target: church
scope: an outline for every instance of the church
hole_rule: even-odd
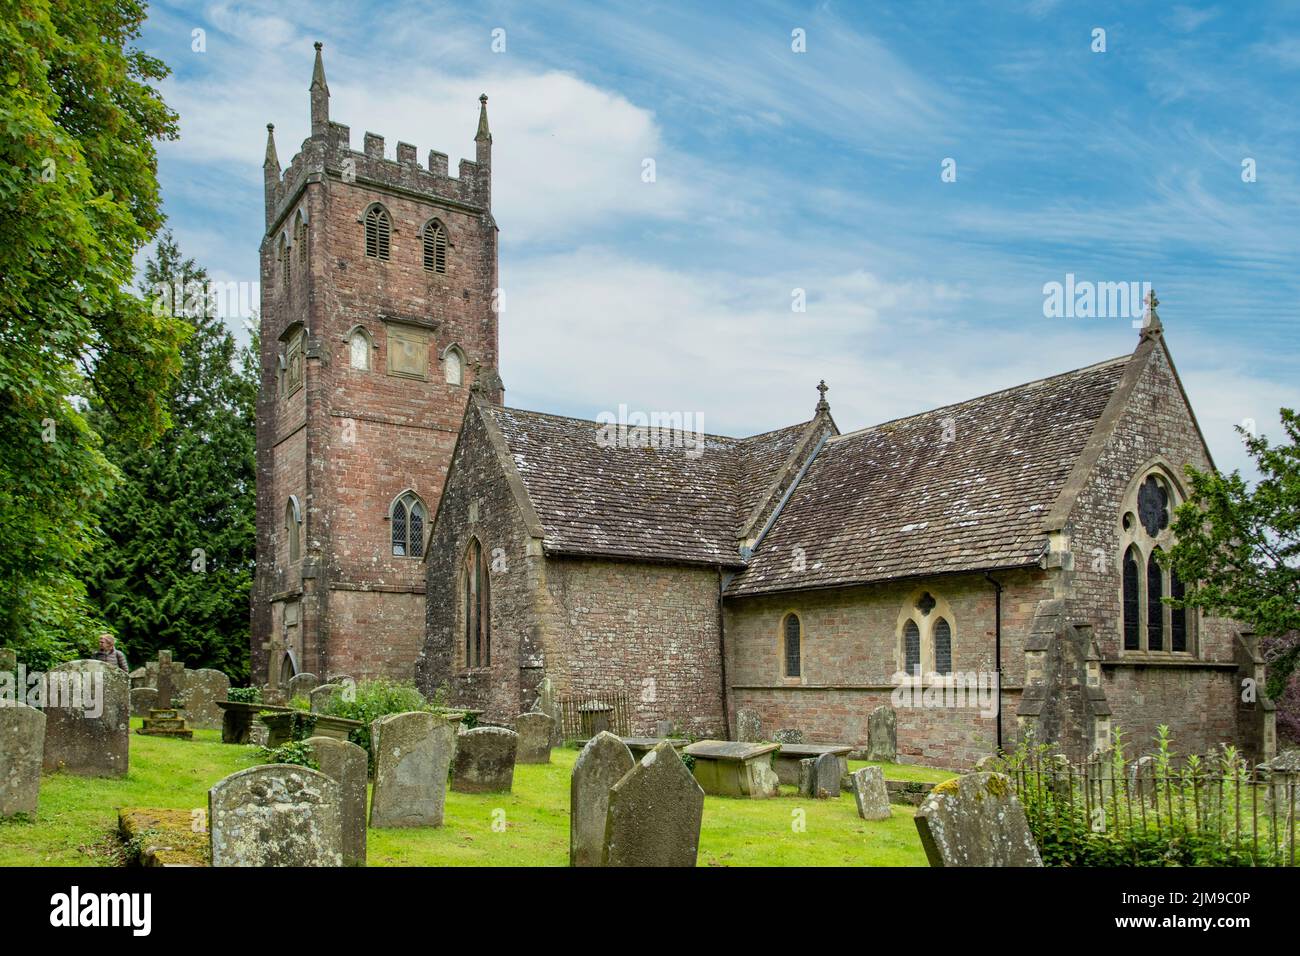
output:
[[[1276,750],[1272,703],[1241,690],[1264,682],[1256,640],[1233,622],[1171,607],[1183,584],[1156,557],[1171,541],[1172,512],[1187,496],[1184,466],[1214,467],[1180,380],[1152,296],[1134,351],[957,404],[857,430],[840,431],[821,384],[810,418],[743,439],[637,427],[611,435],[608,424],[507,407],[497,365],[497,226],[491,210],[492,144],[486,96],[480,97],[474,156],[450,176],[446,154],[397,143],[394,160],[373,132],[353,151],[348,127],[333,121],[319,43],[310,88],[311,134],[283,170],[268,126],[258,416],[257,568],[251,604],[253,670],[414,679],[427,694],[445,687],[453,704],[482,710],[482,722],[508,724],[546,695],[575,701],[625,695],[627,731],[646,735],[667,724],[689,736],[735,738],[741,718],[764,735],[797,730],[807,741],[867,746],[869,714],[882,705],[895,709],[899,760],[962,768],[1030,733],[1077,758],[1106,746],[1117,728],[1139,749],[1166,723],[1184,753],[1230,742],[1257,761]]]

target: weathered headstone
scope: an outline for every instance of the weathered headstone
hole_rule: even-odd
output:
[[[825,753],[815,758],[813,770],[814,784],[813,794],[817,799],[838,798],[840,794],[841,770],[840,758],[834,753]]]
[[[869,766],[850,773],[850,779],[859,817],[865,820],[881,820],[890,818],[891,814],[889,797],[882,770],[877,766]]]
[[[151,710],[158,708],[158,693],[156,688],[144,686],[130,688],[131,716],[140,718],[147,717]]]
[[[132,688],[152,686],[149,681],[149,672],[147,667],[140,667],[130,671],[129,675]]]
[[[799,744],[804,742],[804,737],[803,732],[795,728],[783,728],[776,730],[773,734],[773,741],[784,744]]]
[[[586,743],[574,764],[571,775],[570,802],[570,866],[601,866],[610,788],[632,769],[635,762],[629,749],[617,736],[603,731]]]
[[[46,716],[38,710],[25,704],[0,700],[0,819],[20,813],[36,814],[44,749]]]
[[[221,729],[223,720],[223,713],[216,705],[216,701],[227,700],[230,688],[230,678],[222,671],[209,668],[202,668],[185,672],[185,688],[183,694],[183,705],[189,726],[202,729]]]
[[[289,679],[287,690],[287,699],[292,700],[299,697],[306,697],[317,687],[322,683],[313,673],[300,673]]]
[[[872,761],[892,763],[897,760],[896,714],[893,708],[887,705],[879,705],[870,713],[868,720],[868,745],[867,760]]]
[[[171,709],[175,698],[179,696],[184,685],[184,664],[173,661],[171,651],[161,649],[158,653],[156,682],[157,696],[157,707],[161,709]]]
[[[672,746],[665,741],[648,754],[610,789],[602,861],[604,866],[653,867],[692,867],[696,863],[705,794]]]
[[[934,787],[916,812],[915,821],[930,866],[1042,866],[1041,858],[1010,777],[997,773],[972,773],[948,780]]]
[[[660,720],[656,722],[655,735],[658,738],[668,738],[675,736],[675,722],[671,720]]]
[[[309,694],[310,710],[314,713],[324,713],[335,698],[340,696],[344,690],[343,685],[330,683],[321,685],[313,689]]]
[[[1130,799],[1150,802],[1157,798],[1157,770],[1156,759],[1154,755],[1147,754],[1139,757],[1129,766],[1128,777],[1128,789]]]
[[[334,780],[340,787],[342,822],[342,861],[344,866],[362,866],[366,865],[368,757],[365,750],[352,742],[324,737],[311,737],[304,742],[312,753],[322,773]]]
[[[244,770],[220,780],[209,792],[209,828],[212,867],[264,867],[341,866],[343,859],[343,813],[340,786],[329,776],[307,768],[282,764],[270,764]]]
[[[375,759],[375,772],[369,825],[376,828],[409,827],[440,827],[443,823],[448,772],[457,744],[457,724],[438,715],[425,712],[410,712],[382,717],[371,724],[371,744]]]
[[[126,776],[129,766],[130,687],[127,672],[95,660],[79,660],[58,665],[47,673],[46,720],[43,768],[47,771],[63,770],[76,775],[115,777]]]
[[[797,784],[799,795],[809,797],[815,796],[815,768],[816,758],[803,758],[798,761],[798,779]]]
[[[540,712],[519,715],[516,721],[516,729],[518,736],[516,763],[525,764],[546,764],[550,762],[551,746],[554,723],[550,716]]]
[[[736,716],[737,740],[743,742],[762,742],[761,719],[757,712],[744,709],[739,709]]]
[[[509,792],[512,787],[518,737],[514,731],[497,727],[481,727],[458,734],[452,773],[451,787],[454,791],[471,793],[492,792]]]

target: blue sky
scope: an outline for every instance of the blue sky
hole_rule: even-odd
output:
[[[510,405],[589,417],[619,407],[700,413],[707,431],[744,435],[808,418],[825,377],[835,419],[845,431],[1129,352],[1137,337],[1129,318],[1045,318],[1043,286],[1053,281],[1152,282],[1168,340],[1218,465],[1231,469],[1247,462],[1231,426],[1248,419],[1276,435],[1278,406],[1300,407],[1300,4],[1138,5],[1097,3],[690,4],[384,3],[155,3],[141,44],[174,68],[163,94],[181,116],[181,139],[159,149],[164,205],[183,248],[220,279],[256,282],[262,215],[261,163],[267,122],[275,122],[282,164],[307,134],[312,41],[324,41],[333,119],[351,126],[354,149],[367,129],[385,136],[390,156],[398,140],[472,159],[479,92],[487,92],[494,140],[494,212],[501,229],[501,368]],[[807,311],[791,311],[793,289],[805,289]],[[792,51],[793,30],[804,30],[806,53]],[[655,159],[655,182],[642,181],[644,159]],[[193,30],[205,30],[206,51],[193,52]],[[1095,28],[1105,29],[1105,52],[1093,52]],[[1243,182],[1243,160],[1254,160],[1256,181]],[[955,161],[956,181],[940,179],[947,159]],[[505,51],[492,51],[496,31],[504,30]]]

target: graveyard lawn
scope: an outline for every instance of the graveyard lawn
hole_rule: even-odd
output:
[[[206,809],[208,788],[222,777],[257,764],[256,747],[220,744],[220,731],[197,730],[192,742],[131,734],[130,772],[125,779],[89,779],[60,773],[43,777],[37,818],[0,822],[0,866],[111,866],[123,863],[123,848],[116,834],[119,807]],[[911,807],[893,806],[891,819],[871,822],[858,819],[851,794],[820,801],[796,796],[794,788],[781,787],[781,796],[767,801],[706,797],[698,862],[702,866],[926,866]],[[369,830],[368,853],[370,866],[567,866],[569,775],[578,751],[556,748],[549,765],[517,765],[511,794],[470,794],[447,790],[444,828]],[[925,768],[882,765],[887,778],[936,782],[952,775]]]

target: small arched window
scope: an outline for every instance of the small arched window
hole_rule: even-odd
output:
[[[286,236],[283,232],[279,237],[278,252],[278,257],[281,283],[283,288],[287,289],[290,285],[291,273],[291,259],[290,250]]]
[[[301,544],[301,513],[296,497],[290,496],[285,508],[284,526],[286,535],[289,564],[299,560]]]
[[[935,672],[941,675],[948,675],[952,673],[951,626],[945,618],[937,618],[932,627],[934,650]]]
[[[296,215],[294,229],[294,244],[297,254],[299,264],[305,268],[307,261],[307,229],[306,220],[300,209]]]
[[[905,622],[903,632],[904,670],[908,676],[919,676],[921,664],[921,644],[919,627],[914,620],[909,619]]]
[[[390,259],[390,246],[391,222],[387,211],[381,206],[377,204],[372,206],[366,211],[364,219],[365,235],[365,253],[367,257],[385,260]]]
[[[448,239],[446,229],[441,222],[435,219],[426,224],[423,233],[423,266],[425,270],[445,275],[447,264],[447,257]]]
[[[801,677],[801,654],[802,632],[801,621],[797,614],[791,613],[785,617],[783,628],[784,660],[784,673],[786,677]]]
[[[448,384],[459,386],[463,384],[464,358],[458,347],[452,346],[444,353],[444,369],[445,379]]]
[[[461,574],[461,591],[464,623],[465,649],[466,667],[490,667],[490,583],[482,549],[477,539],[472,538],[467,548]]]
[[[349,363],[352,368],[366,370],[371,367],[371,360],[372,342],[368,333],[362,328],[358,327],[351,332],[348,339],[349,351]]]
[[[1138,650],[1141,646],[1141,630],[1140,615],[1141,611],[1140,588],[1139,553],[1135,544],[1127,550],[1124,557],[1122,576],[1123,641],[1125,650]]]
[[[392,554],[396,556],[420,557],[423,555],[425,518],[426,514],[423,502],[414,492],[407,491],[395,500],[390,513]]]

